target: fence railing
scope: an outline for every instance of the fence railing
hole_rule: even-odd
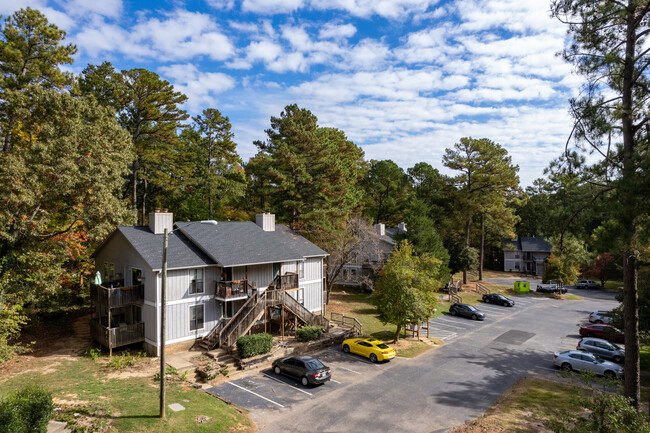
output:
[[[91,321],[91,337],[96,341],[108,348],[113,348],[144,341],[144,323],[142,322],[132,324],[117,326],[119,327],[109,328],[101,324],[96,318]]]
[[[90,295],[93,303],[104,305],[110,308],[115,308],[127,305],[136,304],[142,304],[144,301],[144,284],[124,287],[109,288],[103,285],[90,284]]]
[[[299,276],[295,273],[288,272],[283,275],[277,275],[268,287],[268,289],[273,290],[286,290],[295,289],[299,287]]]
[[[335,323],[355,329],[358,334],[361,335],[363,334],[363,326],[356,318],[343,315],[342,313],[335,312],[331,312],[331,321]]]
[[[476,286],[476,292],[483,295],[489,293],[489,291],[487,288],[487,287],[480,283],[477,283]]]
[[[248,291],[251,287],[248,282],[245,278],[244,280],[230,281],[217,281],[216,283],[215,298],[226,299],[230,297],[237,297],[248,296]]]

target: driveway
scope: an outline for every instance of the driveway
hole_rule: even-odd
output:
[[[488,312],[488,321],[480,322],[455,317],[453,322],[432,321],[440,330],[454,327],[456,335],[448,339],[445,345],[413,359],[398,358],[386,364],[374,365],[358,357],[342,353],[338,347],[329,349],[316,356],[332,367],[334,381],[316,388],[304,388],[294,380],[277,377],[268,370],[244,383],[235,382],[210,390],[249,408],[261,431],[268,432],[296,431],[301,432],[399,431],[420,432],[441,432],[479,416],[506,390],[519,378],[528,375],[557,375],[552,363],[552,353],[557,350],[574,348],[578,340],[578,324],[587,321],[590,311],[613,308],[617,303],[609,296],[586,291],[595,294],[579,301],[557,300],[540,296],[514,297],[518,305],[513,308]],[[247,391],[252,391],[282,406],[261,399]],[[518,304],[531,298],[527,305]]]

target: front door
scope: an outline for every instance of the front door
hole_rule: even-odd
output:
[[[281,268],[281,264],[279,263],[273,263],[273,280],[280,274]]]
[[[234,315],[233,310],[233,302],[231,301],[226,301],[225,303],[225,307],[224,318],[228,319],[232,317]]]

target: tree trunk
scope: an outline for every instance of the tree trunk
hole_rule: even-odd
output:
[[[485,215],[481,213],[481,234],[479,258],[478,281],[482,281],[483,277],[484,255],[485,232]]]
[[[624,396],[632,400],[632,405],[638,409],[640,402],[640,371],[639,348],[637,266],[637,259],[634,251],[635,225],[635,218],[637,211],[635,190],[637,186],[635,180],[636,175],[634,155],[636,145],[635,140],[632,114],[633,100],[632,86],[634,79],[634,69],[636,42],[636,11],[628,1],[629,6],[626,10],[626,52],[623,71],[623,80],[621,116],[623,131],[623,167],[619,193],[622,200],[619,207],[622,211],[621,218],[622,226],[627,231],[622,235],[626,246],[624,257],[624,297],[623,301],[624,317],[625,350],[626,354],[624,365],[625,372],[624,389]]]
[[[9,120],[7,128],[6,133],[5,139],[3,147],[3,152],[4,154],[8,154],[11,148],[12,141],[13,137],[13,129],[15,122],[15,118],[12,116]]]
[[[148,193],[148,183],[146,179],[144,179],[143,182],[143,187],[142,208],[141,215],[142,221],[142,225],[145,225],[146,215],[146,205]]]
[[[471,216],[468,216],[465,227],[465,241],[466,247],[469,247],[470,235]],[[467,284],[467,270],[463,268],[463,284]]]
[[[132,164],[132,207],[134,214],[134,224],[138,225],[137,224],[138,217],[137,213],[137,169],[138,167],[137,162],[137,157]]]
[[[394,339],[395,343],[397,343],[399,339],[399,335],[402,328],[402,325],[400,324],[398,324],[396,330]]]
[[[632,399],[633,406],[638,409],[640,400],[640,354],[638,321],[639,323],[638,308],[637,279],[637,259],[633,251],[625,251],[624,264],[624,279],[623,306],[624,323],[625,345],[625,353],[624,368],[625,372],[624,385],[624,393],[625,397]]]

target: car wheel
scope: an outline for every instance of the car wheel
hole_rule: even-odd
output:
[[[591,332],[587,332],[586,335],[586,337],[593,337],[593,333]]]
[[[276,366],[274,369],[275,374],[280,375],[281,373],[281,371],[280,367]]]
[[[598,324],[602,324],[605,323],[601,320],[599,319],[594,322]]]
[[[488,299],[490,298],[486,298],[484,301],[484,302],[488,303],[492,302]]]
[[[343,346],[343,350],[345,353],[349,353],[350,351],[350,347],[346,344],[344,345]]]
[[[604,372],[603,375],[605,378],[612,379],[616,377],[615,373],[613,371],[609,370],[608,370]]]
[[[472,320],[477,320],[477,317],[474,313],[471,317]]]
[[[369,359],[371,362],[376,363],[377,361],[377,356],[373,353],[374,354],[370,354]]]
[[[309,384],[308,378],[306,377],[302,377],[301,382],[303,386],[308,386]]]
[[[450,314],[453,316],[456,316],[457,313],[456,310],[452,310],[451,312],[450,310]]]
[[[572,371],[572,367],[570,363],[566,362],[565,362],[561,364],[561,369],[565,371]]]
[[[617,355],[613,357],[613,361],[616,363],[620,363],[624,359],[620,356]]]

